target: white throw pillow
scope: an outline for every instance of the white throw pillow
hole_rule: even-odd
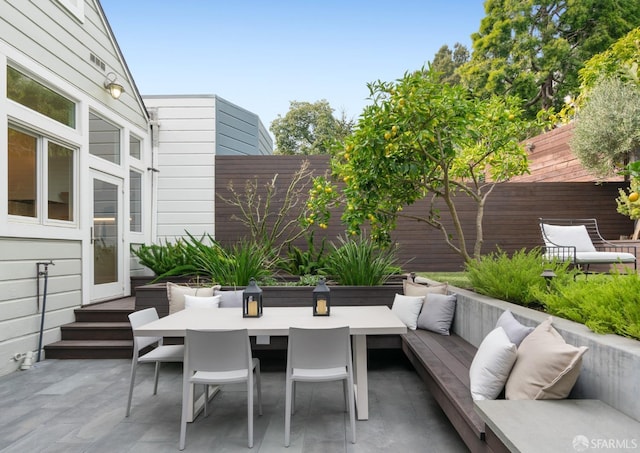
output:
[[[169,303],[169,314],[172,314],[185,308],[184,303],[184,296],[186,295],[210,297],[214,295],[214,290],[221,288],[218,284],[212,287],[192,287],[175,284],[171,282],[167,282],[166,286],[167,290],[167,296]]]
[[[218,308],[221,300],[221,296],[219,295],[216,296],[202,297],[188,295],[184,295],[185,305],[185,309],[192,308]]]
[[[545,242],[547,246],[572,246],[576,248],[576,252],[595,252],[596,250],[586,229],[585,225],[573,225],[569,226],[542,224],[545,234]]]
[[[424,301],[424,296],[407,296],[396,294],[394,300],[392,307],[392,311],[410,330],[416,330],[417,326],[417,320]]]
[[[469,373],[471,394],[474,400],[496,399],[504,387],[517,356],[517,348],[515,344],[510,341],[506,333],[502,327],[497,327],[486,336],[480,345],[470,367]]]

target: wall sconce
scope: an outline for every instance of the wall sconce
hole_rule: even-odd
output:
[[[104,87],[109,93],[113,99],[117,100],[121,95],[125,91],[122,85],[116,82],[117,76],[114,72],[110,72],[106,75],[107,79],[104,83]]]

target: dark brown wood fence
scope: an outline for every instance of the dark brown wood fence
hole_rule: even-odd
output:
[[[598,184],[591,182],[510,182],[498,186],[489,197],[484,214],[484,239],[483,254],[499,249],[509,252],[542,245],[537,218],[596,218],[605,239],[618,239],[622,235],[630,235],[633,230],[633,221],[617,213],[615,200],[619,187],[627,187],[624,182],[609,182]],[[247,179],[257,179],[261,188],[278,173],[279,195],[283,196],[292,176],[299,168],[304,159],[309,160],[316,175],[324,174],[328,167],[328,156],[216,156],[216,193],[228,196],[228,185],[231,180],[236,188],[242,190]],[[446,245],[441,232],[431,228],[424,223],[400,218],[392,238],[399,244],[399,258],[405,271],[456,271],[463,267],[463,260]],[[232,243],[249,234],[240,222],[231,218],[239,212],[231,206],[216,199],[215,238],[223,243]],[[475,204],[461,195],[457,204],[464,227],[468,247],[472,247],[475,236]],[[332,221],[328,229],[316,231],[317,244],[323,235],[330,241],[336,241],[337,237],[344,234],[344,226],[339,222],[340,212],[333,212]],[[406,208],[403,213],[423,215],[429,203],[424,200]],[[440,211],[444,220],[449,218],[443,204]],[[278,201],[273,208],[277,213]],[[288,214],[295,216],[297,211]]]

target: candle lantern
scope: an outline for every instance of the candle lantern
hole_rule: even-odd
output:
[[[326,284],[324,277],[321,277],[318,282],[317,285],[313,291],[313,316],[330,316],[330,291]]]
[[[243,292],[243,317],[261,317],[263,313],[263,307],[262,290],[258,287],[254,278],[251,278],[249,284]]]

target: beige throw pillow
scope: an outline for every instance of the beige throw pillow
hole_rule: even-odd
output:
[[[192,287],[179,285],[169,282],[166,283],[167,290],[167,295],[169,303],[169,314],[172,314],[185,308],[185,302],[184,295],[206,297],[210,297],[214,295],[214,290],[220,289],[220,284],[212,287]]]
[[[430,293],[439,294],[447,294],[448,288],[448,284],[446,283],[428,286],[423,284],[415,283],[405,279],[403,282],[403,291],[404,295],[409,296],[425,296]]]
[[[517,358],[506,384],[505,395],[507,399],[517,400],[526,399],[563,399],[567,397],[578,378],[583,355],[588,348],[583,346],[577,347],[567,344],[562,337],[552,326],[552,320],[550,316],[522,341],[517,352]]]

